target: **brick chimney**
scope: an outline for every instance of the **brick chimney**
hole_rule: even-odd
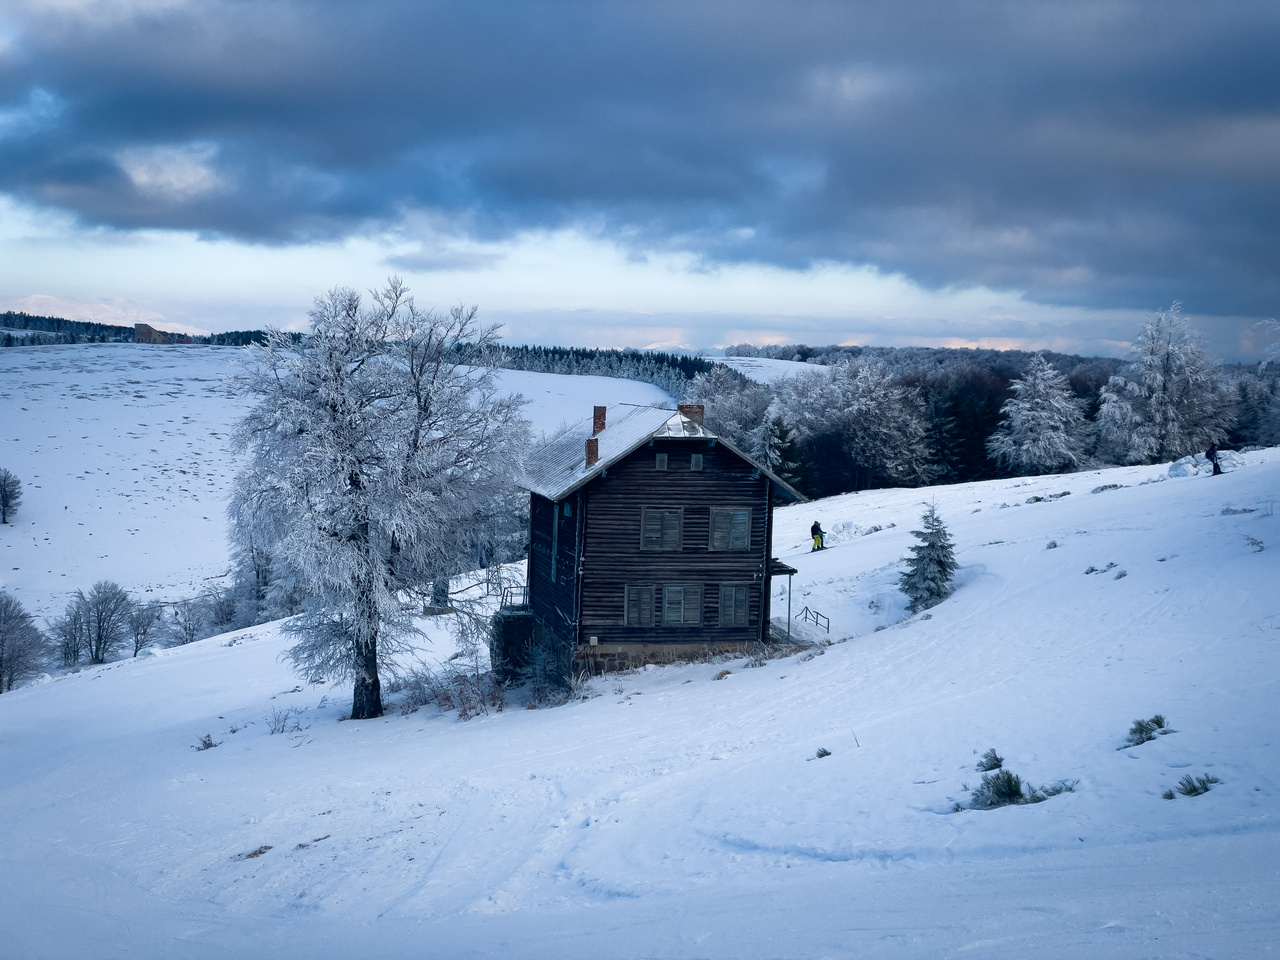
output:
[[[593,410],[593,435],[601,433],[606,428],[606,406],[596,405]]]
[[[585,462],[587,467],[593,466],[599,461],[598,438],[592,437],[585,440]],[[603,408],[597,408],[597,410],[603,410]]]
[[[679,413],[700,426],[704,425],[704,405],[700,404],[678,404],[677,408]]]

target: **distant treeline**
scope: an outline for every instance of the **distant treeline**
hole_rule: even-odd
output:
[[[574,375],[588,375],[629,379],[653,384],[678,399],[684,394],[687,383],[699,374],[713,370],[714,362],[698,357],[662,352],[639,351],[634,349],[616,350],[568,347],[504,346],[493,351],[490,362],[501,368],[534,372]]]
[[[0,347],[37,345],[124,342],[133,342],[135,337],[134,327],[73,320],[56,317],[30,315],[24,312],[7,311],[0,314],[0,329],[32,331],[27,334],[15,336],[9,331],[0,336]],[[241,346],[265,341],[266,335],[263,330],[237,331],[192,337],[193,343],[222,346]]]
[[[16,337],[7,332],[3,339],[3,346],[16,346],[38,344],[58,344],[112,342],[132,342],[134,338],[134,328],[93,322],[68,320],[63,318],[31,315],[21,312],[6,311],[0,314],[0,327],[16,330],[34,331],[30,334]]]

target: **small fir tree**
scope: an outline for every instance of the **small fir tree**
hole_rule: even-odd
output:
[[[763,459],[770,469],[782,479],[793,486],[803,485],[803,456],[793,430],[789,427],[780,415],[775,415],[764,423],[762,434]]]
[[[954,544],[941,518],[937,515],[935,506],[931,504],[922,516],[923,530],[911,531],[922,542],[911,547],[912,557],[908,559],[908,569],[899,578],[900,589],[912,599],[908,609],[914,613],[936,605],[949,594],[948,585],[958,565],[954,555]]]

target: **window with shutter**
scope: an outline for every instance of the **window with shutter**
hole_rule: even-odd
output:
[[[625,624],[629,626],[652,627],[654,620],[654,596],[655,588],[651,586],[626,586],[625,591]]]
[[[722,584],[720,590],[720,601],[719,622],[720,626],[747,626],[749,619],[749,588],[747,584]]]
[[[671,585],[665,587],[663,593],[663,625],[670,626],[685,624],[697,624],[701,622],[701,588],[695,585]]]
[[[646,507],[642,509],[642,533],[641,548],[646,550],[679,551],[682,547],[683,510],[679,508],[669,509]]]
[[[737,551],[750,549],[751,521],[751,509],[732,510],[724,509],[712,509],[711,514],[710,549],[718,551]]]

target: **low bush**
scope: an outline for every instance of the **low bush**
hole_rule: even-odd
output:
[[[1200,777],[1194,777],[1188,774],[1183,777],[1175,787],[1177,793],[1189,797],[1202,795],[1210,791],[1211,785],[1219,782],[1218,778],[1207,774]]]
[[[998,755],[993,747],[983,754],[976,766],[977,771],[987,773],[1001,768],[1004,762],[1003,758]]]
[[[982,781],[971,793],[971,809],[992,809],[1008,805],[1021,804],[1029,802],[1028,798],[1023,792],[1023,783],[1019,776],[1003,769],[984,774]]]
[[[1167,727],[1165,718],[1160,713],[1147,720],[1139,719],[1134,720],[1123,746],[1116,749],[1126,749],[1153,740],[1158,735],[1162,735],[1172,732]]]
[[[271,714],[265,719],[270,735],[281,734],[288,732],[299,732],[302,728],[296,717],[298,711],[293,706],[282,710],[278,708],[273,708]]]

